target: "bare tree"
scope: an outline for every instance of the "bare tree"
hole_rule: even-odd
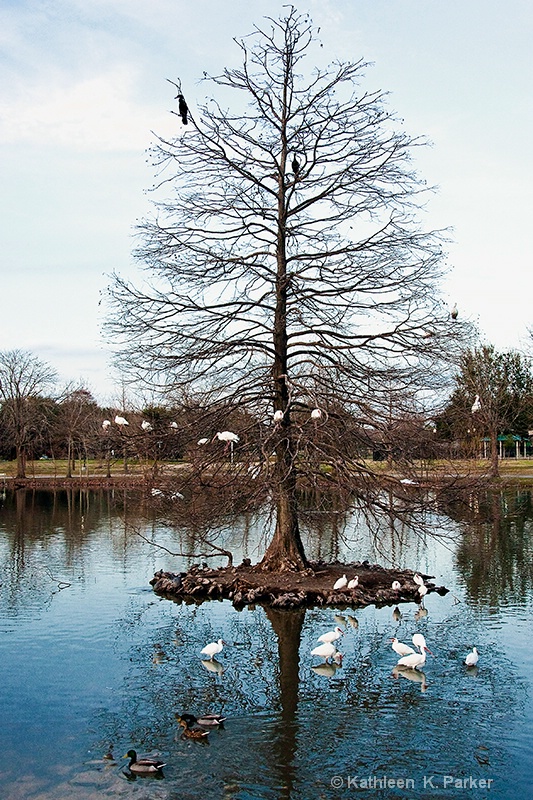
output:
[[[475,434],[477,444],[481,435],[490,438],[490,472],[493,477],[498,477],[499,471],[498,435],[515,432],[515,426],[519,427],[522,433],[527,433],[530,426],[533,394],[533,371],[531,361],[517,351],[498,352],[492,345],[484,345],[463,352],[455,379],[457,387],[442,418],[442,423],[449,426],[458,439],[464,439],[467,433]]]
[[[436,290],[441,274],[443,235],[423,230],[418,217],[429,190],[410,165],[412,151],[425,143],[408,135],[387,107],[384,92],[365,92],[361,87],[366,63],[336,63],[304,73],[304,58],[315,55],[316,39],[311,23],[291,9],[279,20],[268,19],[263,29],[239,42],[243,65],[209,79],[222,99],[205,102],[197,120],[189,108],[189,124],[172,140],[159,139],[152,152],[162,180],[156,188],[171,195],[157,203],[154,217],[140,226],[143,243],[136,254],[151,276],[147,284],[138,289],[115,274],[110,292],[113,311],[107,327],[130,374],[175,395],[181,391],[226,421],[237,411],[252,411],[260,421],[253,432],[240,430],[239,458],[250,457],[270,482],[276,509],[276,530],[261,564],[267,569],[300,568],[306,563],[299,531],[297,489],[303,477],[342,481],[347,487],[367,472],[361,460],[346,457],[345,442],[364,442],[368,425],[381,413],[387,417],[391,385],[414,393],[434,387],[444,371],[443,360],[455,358],[458,341],[467,334],[465,322],[452,321]]]
[[[0,400],[2,404],[2,420],[15,447],[17,459],[17,477],[25,478],[27,453],[35,435],[42,427],[42,419],[39,413],[40,405],[36,401],[53,386],[56,380],[56,372],[46,363],[41,361],[29,352],[20,350],[0,351]]]

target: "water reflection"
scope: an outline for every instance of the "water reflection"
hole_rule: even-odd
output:
[[[146,536],[177,550],[188,545],[187,535],[159,526],[135,496],[78,495],[41,499],[33,492],[22,500],[8,496],[1,517],[2,587],[0,658],[8,667],[0,690],[5,716],[18,724],[0,729],[0,745],[5,759],[0,781],[0,797],[69,800],[134,794],[144,798],[255,798],[330,798],[332,776],[383,775],[414,778],[418,797],[436,797],[423,790],[423,776],[451,774],[496,778],[498,800],[526,795],[531,777],[531,656],[526,641],[531,631],[531,575],[521,582],[519,593],[509,596],[509,583],[502,583],[503,596],[489,589],[494,573],[511,576],[519,572],[531,545],[530,504],[516,501],[516,494],[498,502],[499,517],[495,524],[456,516],[448,525],[464,527],[464,537],[455,551],[448,544],[404,540],[402,553],[408,565],[439,574],[452,590],[448,597],[428,596],[423,617],[414,604],[339,613],[324,608],[286,612],[259,608],[237,612],[227,601],[198,605],[164,601],[152,595],[147,582],[158,568],[186,567],[186,560],[173,562],[130,531],[133,522]],[[140,753],[157,753],[167,764],[162,781],[129,783],[123,773],[122,754],[132,747]],[[210,732],[208,749],[181,737],[175,714],[221,713],[228,718],[223,729]],[[389,640],[393,635],[407,642],[415,632],[424,634],[433,653],[421,670],[398,670]],[[353,557],[353,541],[359,542],[357,557],[376,560],[372,541],[348,525],[328,538],[327,526],[322,525],[321,553],[333,546],[342,558]],[[335,625],[342,626],[343,666],[314,667],[310,654],[320,633]],[[249,518],[227,533],[224,543],[247,556],[256,546]],[[201,661],[201,646],[222,637],[228,644],[214,661]],[[462,662],[473,645],[480,646],[480,665],[471,671]],[[504,566],[482,565],[482,561],[504,557],[512,562]],[[511,546],[498,544],[500,534],[515,537]],[[463,596],[463,602],[455,606],[452,594]],[[58,591],[57,579],[70,584]],[[485,499],[480,497],[476,509],[484,509]],[[505,784],[512,769],[513,787]],[[237,544],[246,530],[246,544]]]

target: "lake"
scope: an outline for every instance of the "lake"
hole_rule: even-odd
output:
[[[185,532],[169,528],[145,512],[141,499],[119,492],[3,492],[0,503],[0,632],[1,662],[0,797],[4,800],[89,800],[97,798],[266,800],[363,797],[382,798],[496,798],[504,800],[531,796],[533,777],[533,622],[533,505],[530,487],[495,494],[490,501],[498,510],[495,521],[474,523],[463,514],[435,516],[435,537],[407,535],[382,542],[379,553],[372,538],[349,522],[341,531],[324,526],[305,542],[309,557],[393,563],[428,573],[451,590],[446,596],[428,594],[422,611],[414,604],[347,611],[319,609],[297,612],[267,611],[261,607],[236,611],[228,601],[183,605],[155,596],[148,582],[159,569],[179,571],[192,562],[148,543],[146,539],[173,552],[192,552],[196,545]],[[244,556],[257,560],[265,539],[264,522],[260,517],[238,517],[216,541],[234,552],[236,563]],[[397,658],[390,647],[390,636],[409,643],[414,632],[423,633],[431,650],[423,673],[405,676],[393,671]],[[207,743],[182,739],[175,714],[222,712],[227,718],[223,729],[210,732]],[[338,624],[345,630],[339,646],[344,654],[342,668],[320,667],[320,660],[310,655],[318,636]],[[130,748],[162,758],[166,764],[161,779],[132,777],[122,756]],[[213,664],[201,660],[200,648],[221,637],[228,643]],[[467,670],[462,661],[475,644],[481,654],[478,667]]]

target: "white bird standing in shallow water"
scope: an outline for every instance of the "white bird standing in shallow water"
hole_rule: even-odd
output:
[[[342,629],[338,625],[334,630],[329,632],[325,633],[318,637],[318,641],[325,643],[330,643],[335,641],[345,634]]]
[[[415,653],[409,654],[399,659],[397,663],[397,666],[405,667],[413,669],[418,669],[423,667],[426,661],[426,652],[432,652],[426,647],[424,639],[424,644],[416,644],[420,649],[420,653]],[[416,636],[423,636],[416,633],[413,637],[413,643]]]
[[[415,633],[412,637],[412,641],[414,645],[420,649],[425,649],[433,655],[427,646],[426,641],[424,635],[419,633]]]
[[[334,644],[330,642],[326,642],[315,648],[311,651],[311,655],[315,655],[323,658],[325,662],[329,662],[329,659],[336,657],[337,652],[336,648]]]
[[[401,642],[395,637],[390,639],[392,648],[399,656],[404,656],[409,655],[415,653],[414,649],[408,645]]]
[[[219,639],[218,642],[213,642],[208,644],[201,650],[201,654],[208,656],[210,660],[213,660],[214,656],[222,651],[224,644],[226,644],[223,639]]]
[[[479,657],[479,654],[476,647],[473,647],[472,652],[468,653],[465,659],[465,663],[468,667],[472,667],[477,665]]]
[[[335,590],[339,590],[344,588],[347,586],[348,582],[346,575],[345,574],[335,582],[333,588]]]

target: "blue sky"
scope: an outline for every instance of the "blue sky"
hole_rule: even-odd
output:
[[[230,2],[167,0],[3,0],[0,9],[0,259],[2,282],[0,349],[28,349],[57,368],[63,382],[84,380],[100,402],[118,402],[120,392],[101,333],[103,306],[98,304],[113,269],[136,280],[140,270],[131,257],[134,224],[147,213],[153,175],[145,153],[155,132],[170,136],[175,129],[173,88],[165,79],[180,80],[190,106],[204,99],[203,71],[214,74],[241,61],[233,37],[245,36],[266,15],[278,16],[284,4],[273,0],[234,0]],[[427,136],[434,145],[416,153],[416,168],[427,181],[440,187],[427,208],[428,228],[452,227],[453,240],[448,248],[449,275],[444,285],[445,298],[465,316],[477,322],[485,339],[499,348],[530,348],[527,328],[533,324],[531,205],[533,121],[532,78],[533,4],[526,0],[309,0],[295,7],[310,12],[329,58],[372,61],[365,86],[390,91],[390,105],[404,121],[408,132]]]

